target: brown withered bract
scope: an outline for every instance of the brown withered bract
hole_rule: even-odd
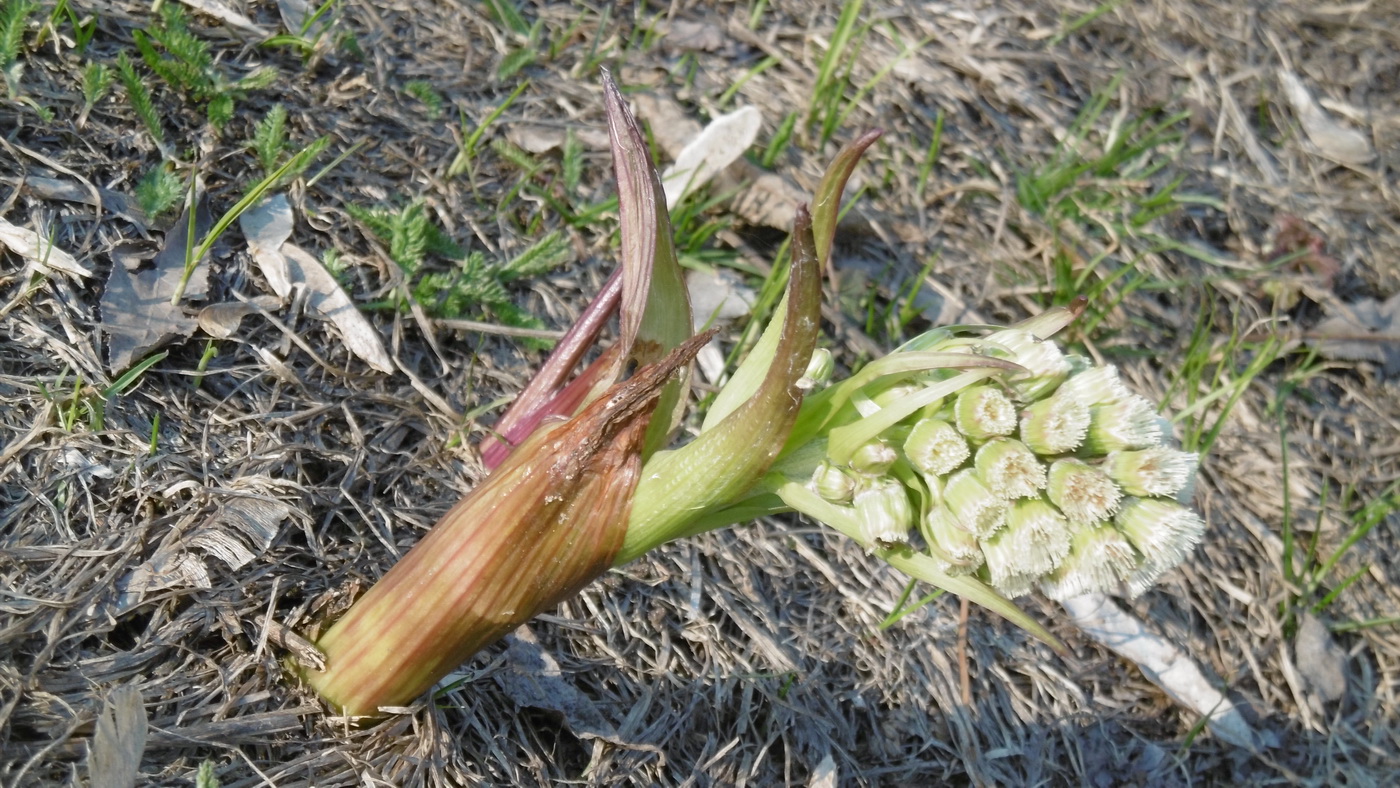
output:
[[[542,426],[485,481],[460,502],[339,621],[317,643],[332,659],[325,671],[306,671],[306,680],[347,715],[373,715],[380,706],[407,704],[479,649],[578,591],[611,566],[626,533],[633,492],[640,477],[642,444],[662,387],[714,334],[709,332],[691,338],[662,360],[642,368],[566,422]]]

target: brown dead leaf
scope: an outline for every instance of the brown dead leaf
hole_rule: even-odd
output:
[[[566,140],[567,132],[564,128],[532,123],[517,123],[507,127],[506,134],[507,140],[516,146],[530,153],[540,154],[561,148]],[[590,128],[574,129],[575,139],[587,150],[607,150],[610,144],[606,132],[599,129]]]
[[[209,305],[200,310],[196,318],[199,328],[214,338],[224,339],[236,332],[243,318],[262,309],[268,310],[277,308],[281,302],[276,296],[259,295],[246,302],[236,301]]]
[[[730,113],[716,117],[678,151],[673,162],[661,176],[668,209],[673,209],[684,195],[706,184],[741,157],[755,141],[763,123],[762,114],[753,106],[744,106]]]
[[[708,270],[691,270],[686,273],[686,282],[697,330],[746,317],[757,299],[757,294],[754,289],[746,285],[742,277],[726,269],[715,268]]]
[[[140,691],[135,686],[122,686],[113,690],[104,703],[96,722],[88,759],[88,770],[91,788],[132,788],[136,783],[148,732],[148,721]]]
[[[35,265],[42,271],[50,271],[76,277],[87,277],[93,274],[92,269],[76,260],[71,254],[39,236],[36,231],[15,225],[0,217],[0,245],[8,248],[16,254]]]
[[[207,194],[201,191],[196,198],[194,224],[194,244],[189,243],[190,218],[188,209],[184,210],[166,234],[162,244],[153,261],[153,266],[162,271],[173,271],[182,274],[187,254],[204,239],[216,222],[210,210]],[[197,300],[207,297],[209,260],[207,255],[197,261],[184,291],[184,299]],[[173,294],[173,288],[167,295]]]
[[[287,242],[294,226],[293,212],[284,195],[278,194],[264,200],[240,216],[240,226],[249,244],[249,250],[274,291],[284,300],[290,296],[294,286],[300,284],[307,288],[307,304],[336,325],[347,348],[377,371],[391,373],[395,370],[392,358],[388,355],[378,331],[357,307],[318,258],[293,244]]]
[[[512,144],[521,149],[533,154],[541,154],[562,147],[566,139],[567,133],[563,128],[526,123],[510,125],[506,131],[507,140]]]
[[[1364,299],[1356,302],[1324,304],[1329,315],[1307,337],[1318,344],[1319,351],[1326,357],[1336,359],[1373,361],[1380,365],[1384,375],[1393,376],[1400,372],[1400,292],[1383,301]]]
[[[1363,165],[1375,159],[1375,153],[1365,134],[1336,122],[1318,103],[1299,77],[1290,71],[1281,69],[1279,77],[1285,95],[1293,107],[1308,138],[1322,155],[1337,162],[1352,165]]]
[[[125,370],[137,358],[175,339],[187,337],[195,330],[196,322],[185,315],[181,308],[171,305],[170,299],[180,278],[183,266],[163,270],[155,266],[154,261],[139,261],[138,244],[123,244],[112,250],[113,263],[101,301],[102,330],[108,337],[108,367],[114,373]],[[140,265],[134,271],[127,265],[134,261]]]
[[[718,25],[699,21],[678,20],[670,23],[662,42],[670,49],[681,51],[713,52],[723,47],[728,40],[723,31]]]
[[[247,476],[234,480],[227,489],[207,490],[214,508],[201,519],[173,532],[151,557],[131,571],[118,583],[118,609],[126,610],[139,603],[146,593],[167,588],[212,588],[205,557],[217,558],[234,571],[245,566],[266,550],[278,533],[283,522],[296,513],[293,507],[273,496],[282,483],[265,476]]]
[[[78,181],[32,175],[21,178],[0,178],[4,182],[22,186],[36,197],[47,200],[58,200],[84,204],[105,209],[145,230],[149,226],[147,218],[134,200],[125,194],[101,187],[94,187]]]
[[[248,243],[250,253],[274,292],[281,300],[289,297],[292,287],[287,261],[280,251],[283,244],[290,238],[294,224],[294,215],[284,194],[275,194],[261,201],[239,217],[240,227]]]
[[[1323,702],[1335,702],[1346,694],[1347,684],[1344,668],[1347,658],[1346,652],[1333,639],[1325,624],[1317,617],[1307,612],[1301,615],[1294,641],[1294,656],[1299,672],[1317,698]]]
[[[836,788],[840,783],[839,777],[840,773],[831,753],[827,752],[813,770],[808,782],[809,788]]]
[[[393,373],[396,367],[384,346],[379,332],[354,304],[335,279],[316,257],[289,242],[283,245],[282,252],[286,257],[292,279],[306,284],[309,292],[308,304],[325,316],[339,329],[346,347],[375,370],[386,373]]]
[[[762,170],[741,157],[714,178],[719,192],[739,192],[732,206],[735,212],[751,224],[785,230],[790,229],[796,214],[796,207],[807,199],[802,190],[782,176]],[[638,114],[648,122],[657,143],[670,159],[675,160],[688,143],[701,133],[701,124],[690,117],[676,101],[649,94],[639,94],[634,99]]]
[[[248,17],[217,0],[180,0],[183,4],[195,10],[217,19],[232,28],[259,40],[264,40],[272,36],[271,32],[257,25]]]
[[[188,252],[189,214],[187,210],[173,225],[153,257],[149,256],[147,245],[141,242],[122,242],[110,251],[113,262],[101,303],[102,329],[109,337],[108,366],[114,373],[127,368],[133,360],[173,340],[190,336],[199,324],[170,302],[184,273],[185,256]],[[186,299],[200,299],[208,293],[208,261],[205,257],[197,263],[184,291]],[[195,223],[195,239],[202,238],[214,224],[205,195],[201,194],[196,202]]]

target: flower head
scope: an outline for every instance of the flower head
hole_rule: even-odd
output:
[[[945,505],[933,505],[923,521],[923,532],[925,539],[936,549],[935,556],[943,559],[946,564],[945,570],[951,574],[966,574],[976,570],[984,561],[983,554],[975,537],[961,526],[957,519]]]
[[[969,439],[980,442],[995,437],[1010,435],[1016,430],[1017,422],[1015,407],[1002,391],[993,386],[981,385],[965,389],[958,395],[954,408],[958,428]]]
[[[1074,374],[1063,383],[1059,391],[1071,394],[1086,405],[1091,407],[1120,401],[1133,395],[1121,380],[1118,370],[1114,365],[1088,367]]]
[[[974,464],[978,477],[995,496],[1008,499],[1022,498],[1036,495],[1046,485],[1046,471],[1034,452],[1023,443],[1011,438],[995,438],[983,445],[976,453]]]
[[[1162,430],[1154,408],[1150,401],[1138,395],[1131,396],[1108,403],[1090,406],[1091,421],[1084,445],[1090,453],[1100,454],[1127,449],[1141,449],[1159,445],[1162,439]]]
[[[913,467],[925,475],[943,476],[960,467],[969,457],[971,453],[966,438],[949,422],[934,418],[924,418],[915,423],[904,443],[904,453]]]
[[[856,483],[854,478],[844,470],[824,460],[817,467],[813,474],[810,485],[812,489],[824,499],[834,503],[850,504],[853,499]]]
[[[1073,392],[1062,390],[1049,397],[1032,403],[1023,410],[1020,419],[1020,435],[1023,442],[1041,455],[1055,455],[1073,451],[1079,447],[1087,436],[1091,420],[1090,410]]]
[[[1038,336],[1024,329],[1014,328],[995,332],[986,340],[1009,351],[1012,360],[1025,369],[1024,373],[1011,377],[1008,383],[1021,401],[1035,401],[1052,391],[1068,378],[1071,371],[1070,364],[1055,342]]]
[[[875,476],[884,475],[898,459],[898,454],[890,444],[880,439],[875,439],[862,445],[851,458],[850,465],[851,469],[857,473]]]
[[[943,491],[944,501],[962,528],[980,539],[985,539],[1000,529],[1004,522],[1007,509],[1006,499],[991,492],[972,469],[955,472],[947,481]]]
[[[1128,498],[1114,518],[1114,524],[1143,556],[1147,564],[1169,568],[1181,562],[1189,551],[1200,541],[1205,529],[1204,521],[1192,510],[1174,501],[1156,498]]]
[[[1068,523],[1064,516],[1046,501],[1037,497],[1015,501],[1006,517],[1006,526],[991,538],[982,542],[992,584],[1011,598],[1032,591],[1036,581],[1057,567],[1069,552],[1071,539]]]
[[[1048,474],[1047,493],[1049,498],[1071,521],[1083,524],[1091,524],[1105,521],[1117,511],[1123,493],[1112,479],[1099,468],[1074,459],[1060,459],[1051,464]]]
[[[915,515],[906,488],[897,480],[889,478],[859,482],[854,497],[854,507],[867,543],[887,546],[905,543],[915,524]]]
[[[1127,493],[1138,496],[1175,496],[1189,485],[1194,477],[1198,461],[1197,455],[1161,446],[1136,451],[1126,450],[1110,452],[1104,462],[1104,469]]]
[[[1070,551],[1066,558],[1041,580],[1041,591],[1053,599],[1064,599],[1092,592],[1113,590],[1136,570],[1137,556],[1132,546],[1124,536],[1109,525],[1093,525],[1078,523],[1071,524]]]

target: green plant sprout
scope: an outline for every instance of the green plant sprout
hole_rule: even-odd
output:
[[[287,34],[275,35],[265,41],[264,46],[289,46],[299,51],[304,58],[310,58],[323,40],[329,26],[321,23],[323,17],[330,12],[339,0],[326,0],[311,14],[304,19],[297,30]],[[343,35],[349,35],[352,42],[354,35],[347,32]]]
[[[169,85],[190,98],[204,103],[207,119],[217,129],[222,129],[233,116],[235,100],[249,91],[268,87],[277,77],[276,71],[270,68],[259,68],[234,81],[227,80],[215,64],[208,44],[189,30],[183,11],[178,5],[166,5],[161,8],[159,24],[133,33],[134,42],[145,64]]]
[[[404,272],[409,297],[433,317],[453,318],[490,314],[510,326],[539,329],[543,325],[534,317],[514,304],[507,287],[511,282],[551,271],[570,259],[572,252],[564,235],[556,231],[549,233],[518,255],[503,264],[497,264],[479,252],[467,252],[449,238],[431,219],[423,201],[415,200],[397,210],[349,205],[346,210],[388,246],[389,256]],[[429,257],[436,257],[451,261],[450,270],[430,270]],[[402,309],[403,303],[368,304],[367,308]]]
[[[577,194],[582,181],[583,169],[583,146],[571,127],[567,131],[561,154],[561,172],[564,182],[566,193],[571,197]]]
[[[1122,5],[1125,0],[1108,0],[1089,11],[1067,22],[1062,29],[1053,36],[1045,45],[1047,49],[1053,48],[1094,20]]]
[[[861,101],[903,61],[920,50],[934,39],[930,37],[905,47],[873,76],[861,85],[850,99],[838,102],[839,109],[833,107],[823,114],[821,140],[823,144],[830,140]],[[868,24],[859,32],[862,39],[869,28]],[[834,97],[839,99],[841,93],[837,92]],[[857,55],[852,54],[852,63]]]
[[[494,18],[516,35],[528,35],[532,28],[520,13],[518,8],[508,0],[484,0],[484,4]]]
[[[919,168],[916,195],[918,199],[922,199],[933,171],[937,164],[941,151],[945,114],[941,108],[935,116],[933,132],[924,159]]]
[[[775,131],[773,136],[759,157],[759,164],[766,169],[773,169],[778,159],[786,150],[795,131],[799,116],[795,110],[786,114]]]
[[[215,340],[211,338],[206,341],[206,343],[196,368],[193,382],[196,388],[201,386],[208,369],[209,364],[218,354],[218,348]]]
[[[97,16],[90,16],[83,18],[68,0],[60,0],[55,5],[36,43],[36,47],[41,46],[49,33],[55,33],[61,21],[66,18],[72,27],[74,48],[79,55],[84,54],[97,29]]]
[[[1215,318],[1214,302],[1208,302],[1199,314],[1179,367],[1167,389],[1164,402],[1170,401],[1179,393],[1187,403],[1172,419],[1182,424],[1182,445],[1184,449],[1203,455],[1208,452],[1224,427],[1230,412],[1252,383],[1267,367],[1280,358],[1283,348],[1281,339],[1271,335],[1260,341],[1251,341],[1235,317],[1231,330],[1222,343],[1216,342],[1212,328]]]
[[[1278,425],[1281,470],[1282,510],[1280,521],[1281,569],[1289,593],[1279,606],[1286,633],[1290,638],[1296,630],[1298,614],[1304,611],[1321,616],[1349,588],[1371,571],[1371,564],[1363,563],[1338,581],[1334,576],[1341,562],[1376,526],[1393,518],[1400,509],[1400,481],[1393,481],[1379,494],[1360,500],[1355,484],[1342,484],[1335,506],[1330,504],[1332,485],[1326,482],[1322,485],[1310,538],[1304,546],[1300,542],[1292,495],[1289,428],[1285,403],[1302,394],[1299,387],[1317,373],[1317,353],[1316,349],[1309,351],[1298,368],[1286,375],[1273,397],[1272,410]],[[1322,520],[1328,510],[1342,512],[1348,524],[1341,530],[1341,539],[1328,553],[1320,544],[1324,534],[1330,532]],[[1335,633],[1400,623],[1400,616],[1384,616],[1368,620],[1336,622],[1330,626]]]
[[[83,72],[81,86],[84,99],[83,115],[85,116],[106,94],[109,90],[114,78],[111,70],[102,64],[94,62],[89,62]]]
[[[289,159],[286,163],[254,185],[238,202],[220,217],[197,248],[193,244],[194,235],[193,226],[194,211],[191,210],[191,230],[188,235],[188,244],[183,273],[171,297],[170,304],[178,304],[197,265],[222,235],[243,213],[254,205],[268,193],[282,184],[284,180],[304,171],[310,164],[329,144],[329,138],[320,138]]]
[[[863,0],[845,3],[832,35],[827,50],[820,62],[804,126],[811,128],[821,118],[821,143],[825,144],[834,132],[841,112],[842,99],[849,80],[849,73],[855,62],[864,36],[869,26],[858,27],[858,19],[863,6]]]
[[[716,100],[716,107],[723,109],[747,82],[770,68],[780,63],[779,59],[773,56],[768,56],[753,66],[737,79],[727,88],[720,95]]]
[[[138,382],[145,371],[168,357],[168,351],[161,351],[140,361],[107,386],[99,390],[89,385],[79,376],[74,379],[71,392],[66,396],[56,395],[56,391],[64,387],[67,374],[66,368],[50,390],[41,380],[38,385],[42,396],[58,407],[59,424],[64,432],[72,433],[83,415],[90,432],[101,432],[105,427],[106,404],[113,398],[122,395]]]
[[[164,131],[154,105],[150,92],[137,72],[134,65],[125,52],[118,55],[117,68],[118,78],[127,93],[128,100],[139,118],[159,147],[164,147],[165,143]]]
[[[287,109],[279,103],[274,105],[256,126],[248,145],[253,151],[265,173],[271,173],[278,167],[281,157],[285,150],[287,142],[286,123],[288,116]]]
[[[602,31],[609,29],[610,25],[613,5],[608,4],[603,7],[598,24],[594,31],[599,34],[587,36],[589,43],[587,53],[572,70],[570,75],[576,78],[581,75],[595,73],[600,66],[607,60],[611,52],[611,46],[606,47],[601,51],[597,48],[600,41],[607,40],[607,36],[601,35]]]
[[[428,119],[436,119],[442,115],[445,102],[441,95],[436,91],[430,83],[424,80],[412,80],[404,84],[404,91],[412,96],[423,104],[427,110]]]
[[[19,56],[23,45],[24,34],[32,13],[38,8],[38,4],[27,0],[6,0],[0,8],[0,73],[4,76],[10,95],[15,94],[22,67],[22,62]]]
[[[194,783],[195,788],[220,788],[220,783],[215,772],[215,762],[207,760],[200,763],[195,776]]]
[[[475,158],[480,142],[486,131],[531,84],[526,80],[518,85],[503,102],[491,111],[472,131],[468,132],[465,114],[459,119],[462,137],[458,152],[448,167],[448,177],[455,177],[466,172]]]
[[[762,22],[762,19],[768,4],[767,0],[757,0],[750,10],[747,24],[749,31],[757,31]]]
[[[547,49],[540,44],[544,27],[544,20],[538,20],[532,25],[526,21],[520,12],[510,0],[485,0],[484,4],[492,16],[504,26],[515,38],[523,40],[520,46],[508,53],[502,60],[497,69],[497,79],[507,79],[538,60],[540,51]],[[547,48],[551,55],[556,49],[552,46]]]
[[[1142,186],[1174,161],[1184,143],[1185,113],[1129,119],[1120,115],[1098,151],[1091,151],[1090,133],[1123,78],[1119,74],[1099,93],[1077,117],[1049,160],[1020,174],[1016,180],[1017,202],[1030,213],[1041,218],[1053,236],[1050,303],[1061,304],[1081,295],[1090,298],[1091,307],[1079,326],[1080,333],[1091,334],[1104,318],[1130,293],[1140,288],[1176,286],[1157,282],[1138,265],[1152,255],[1172,251],[1201,256],[1198,252],[1149,228],[1150,223],[1199,199],[1178,191],[1184,179],[1178,177],[1153,191],[1145,192]],[[1112,238],[1109,251],[1086,253],[1086,241]]]
[[[497,69],[497,78],[504,80],[512,77],[523,69],[537,62],[542,47],[540,41],[544,25],[543,20],[539,20],[530,29],[523,44],[503,58]]]
[[[157,163],[140,179],[135,188],[135,197],[139,206],[149,221],[156,221],[176,205],[185,195],[185,185],[179,177],[173,173],[165,163]]]

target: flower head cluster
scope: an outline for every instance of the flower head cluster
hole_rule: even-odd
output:
[[[1151,402],[1127,389],[1114,366],[1095,366],[1085,359],[1066,355],[1047,337],[1073,317],[1066,309],[972,341],[945,333],[918,350],[940,354],[965,354],[1011,363],[1001,367],[927,371],[882,378],[868,386],[881,393],[854,392],[844,416],[832,419],[831,450],[814,472],[809,488],[829,503],[851,507],[866,544],[877,549],[903,545],[928,553],[949,576],[973,575],[1012,599],[1038,588],[1055,599],[1096,591],[1122,591],[1137,597],[1184,557],[1203,535],[1204,521],[1188,506],[1198,457],[1167,445],[1167,433]],[[838,436],[844,431],[866,438],[854,451],[842,450]],[[876,434],[861,431],[861,421],[875,421]]]

